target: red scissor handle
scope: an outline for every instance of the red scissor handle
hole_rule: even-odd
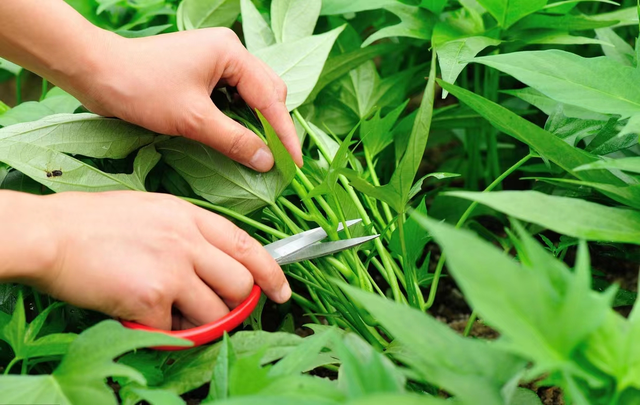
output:
[[[236,328],[247,318],[248,318],[258,304],[261,294],[260,286],[254,285],[248,298],[222,318],[216,321],[190,329],[175,331],[160,330],[133,322],[127,321],[120,321],[124,326],[131,329],[142,330],[154,332],[158,332],[192,341],[194,346],[185,347],[177,346],[165,346],[153,347],[153,349],[160,350],[180,350],[187,349],[205,344],[217,339],[223,336],[224,332],[228,332]]]

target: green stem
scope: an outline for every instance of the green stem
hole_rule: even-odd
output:
[[[279,197],[277,201],[281,204],[295,215],[295,216],[300,218],[308,222],[312,222],[314,218],[310,214],[303,211],[298,207],[285,198],[283,197]]]
[[[405,302],[404,296],[400,290],[397,279],[389,262],[388,252],[378,237],[374,242],[378,252],[382,259],[384,267],[387,272],[387,279],[393,292],[394,299],[399,302]],[[370,218],[352,187],[348,183],[347,179],[341,175],[339,180],[356,206],[365,226],[370,226],[376,230]],[[307,132],[310,138],[314,140],[318,148],[328,162],[332,159],[327,151],[326,151],[321,143],[317,141],[317,136],[296,108],[294,111],[295,116]]]
[[[215,211],[240,221],[266,233],[281,239],[288,237],[289,235],[276,229],[270,227],[260,222],[254,220],[227,208],[215,205],[202,200],[185,197],[179,197],[182,199],[200,207]]]
[[[477,314],[475,310],[473,310],[471,315],[465,328],[463,334],[464,337],[468,337],[472,329],[473,325],[477,318]]]
[[[42,78],[42,86],[41,90],[40,101],[44,100],[47,94],[48,90],[48,82],[46,79]]]
[[[439,281],[446,258],[445,252],[442,252],[436,267],[433,280],[430,289],[428,299],[423,308],[423,310],[428,310],[434,303],[437,289]],[[531,154],[528,154],[508,169],[491,183],[483,192],[490,192],[507,177],[533,157],[535,157]],[[455,227],[460,228],[470,216],[479,203],[474,201],[470,205],[461,217]]]
[[[22,103],[22,80],[23,70],[20,70],[18,74],[17,73],[15,81],[16,89],[16,105],[18,105]]]
[[[366,163],[370,173],[370,175],[375,186],[380,186],[380,182],[376,172],[375,173],[375,168],[372,159],[371,155],[366,147],[365,147],[364,151]],[[390,208],[387,203],[381,202],[383,209],[387,222],[393,222],[393,216],[391,213]],[[393,232],[393,229],[390,230]]]
[[[14,357],[7,366],[4,371],[4,375],[8,375],[12,367],[20,360],[18,357]]]
[[[39,315],[43,310],[44,309],[42,304],[41,297],[38,291],[34,288],[32,288],[32,292],[34,299],[35,304]]]

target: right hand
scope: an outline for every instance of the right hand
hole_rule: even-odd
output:
[[[283,272],[275,261],[257,241],[223,217],[206,211],[170,195],[125,191],[97,193],[63,193],[41,197],[48,224],[56,241],[55,257],[50,262],[50,268],[41,271],[31,284],[46,293],[77,306],[99,311],[120,319],[132,321],[164,330],[189,328],[217,320],[248,296],[255,281],[272,300],[282,304],[290,298],[291,291]],[[172,307],[176,307],[182,316],[172,316]]]

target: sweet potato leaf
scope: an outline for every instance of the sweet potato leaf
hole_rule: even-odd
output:
[[[226,157],[220,153],[200,143],[182,138],[176,138],[156,144],[165,161],[179,173],[189,184],[195,193],[213,203],[223,205],[241,213],[248,213],[265,206],[275,203],[276,199],[286,188],[295,174],[295,164],[270,125],[260,116],[264,125],[266,138],[275,160],[275,167],[267,173],[258,173]]]
[[[74,340],[77,335],[72,333],[59,333],[51,334],[38,338],[37,337],[51,311],[61,306],[61,304],[55,304],[51,305],[41,312],[31,323],[27,323],[22,293],[20,290],[11,319],[0,330],[0,340],[3,340],[9,344],[13,350],[15,359],[22,360],[26,360],[35,357],[64,355],[66,353],[69,346]]]
[[[504,29],[508,28],[516,22],[528,15],[540,10],[546,5],[548,0],[511,0],[507,1],[501,0],[477,0],[498,22]]]
[[[440,245],[447,256],[448,268],[471,305],[485,321],[499,331],[512,352],[532,361],[538,373],[564,369],[571,361],[575,351],[605,320],[612,297],[611,290],[604,295],[591,290],[589,268],[584,266],[573,274],[564,263],[554,258],[517,224],[521,249],[519,255],[522,265],[467,230],[460,230],[417,214],[416,219],[426,228]]]
[[[152,333],[127,329],[116,321],[108,320],[94,326],[81,333],[69,347],[67,355],[51,375],[42,375],[6,376],[0,379],[0,394],[4,401],[11,403],[54,403],[64,405],[70,405],[82,403],[89,403],[109,405],[118,403],[115,394],[105,383],[105,379],[110,376],[124,377],[141,384],[145,384],[145,379],[139,372],[125,365],[113,363],[112,359],[134,349],[145,347],[166,345],[177,346],[189,346],[191,342],[159,333]]]
[[[243,32],[246,46],[250,53],[255,53],[260,50],[275,44],[276,42],[273,31],[271,29],[251,0],[240,0],[243,23]]]
[[[474,59],[475,62],[484,64],[506,73],[557,101],[605,114],[618,114],[625,118],[640,113],[640,72],[631,66],[625,66],[607,57],[585,58],[572,53],[559,50],[547,50],[545,51],[531,51],[487,56]]]
[[[548,195],[535,191],[508,191],[485,193],[454,191],[445,194],[467,199],[481,203],[506,214],[525,221],[535,223],[553,231],[570,236],[587,240],[640,244],[640,211],[609,207],[580,199]]]
[[[525,361],[499,348],[484,341],[463,338],[447,327],[423,312],[382,298],[340,282],[340,287],[350,296],[365,307],[387,330],[393,332],[393,336],[402,346],[405,355],[400,356],[401,361],[407,363],[432,383],[436,384],[454,395],[465,404],[484,403],[505,403],[513,393],[520,372],[524,369]]]
[[[391,37],[407,37],[426,40],[430,39],[433,28],[436,22],[436,18],[434,14],[420,7],[411,6],[398,2],[394,2],[384,7],[386,10],[396,15],[401,21],[400,23],[383,28],[368,37],[361,46],[365,47],[378,40]]]
[[[303,104],[312,91],[317,82],[329,53],[336,39],[345,27],[340,27],[323,34],[310,36],[291,42],[282,43],[257,50],[254,54],[261,59],[275,71],[286,83],[288,89],[287,106],[290,111]]]
[[[312,35],[319,16],[322,0],[273,0],[271,4],[271,26],[277,43],[293,42]]]

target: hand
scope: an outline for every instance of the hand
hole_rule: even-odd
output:
[[[38,220],[55,233],[56,253],[48,269],[43,269],[30,283],[46,293],[80,307],[96,310],[120,319],[129,320],[160,329],[185,329],[219,319],[248,296],[255,281],[272,300],[281,303],[290,299],[291,290],[279,266],[256,240],[224,218],[169,195],[123,191],[98,193],[63,193],[40,198]],[[172,318],[172,306],[176,307],[183,316]]]
[[[216,108],[210,99],[210,94],[218,83],[237,87],[239,93],[250,106],[259,110],[271,124],[298,165],[302,165],[301,148],[293,123],[286,107],[286,85],[266,64],[246,50],[234,32],[225,28],[213,28],[134,39],[127,39],[106,33],[99,41],[103,43],[104,52],[91,74],[79,76],[69,81],[70,91],[91,111],[104,116],[114,116],[163,134],[184,136],[205,143],[233,159],[258,171],[268,171],[273,165],[273,158],[269,150],[256,134],[229,118]]]

